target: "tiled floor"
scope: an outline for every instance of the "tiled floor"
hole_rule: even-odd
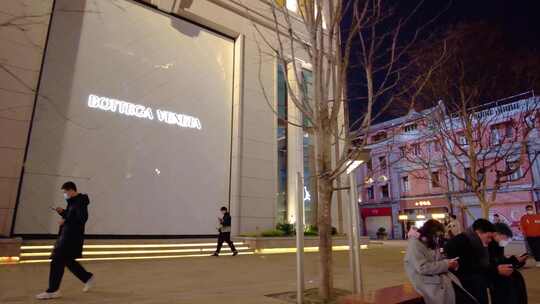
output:
[[[187,303],[191,304],[204,303],[242,304],[247,303],[261,304],[281,303],[263,295],[295,290],[295,254],[277,254],[273,255],[255,256],[186,258],[169,260],[100,262],[86,262],[85,266],[97,275],[97,288],[86,294],[81,293],[82,285],[67,271],[62,287],[63,299],[45,302],[52,303]],[[34,303],[33,295],[45,289],[48,273],[48,264],[36,264],[34,265],[18,265],[0,266],[0,303]],[[402,267],[403,246],[373,245],[370,249],[362,251],[362,256],[365,284],[367,290],[400,284],[406,280]],[[335,253],[335,288],[350,289],[350,283],[348,270],[349,256],[346,252]],[[540,268],[530,268],[523,271],[529,287],[530,303],[540,303]],[[310,253],[306,255],[306,280],[308,288],[315,287],[317,280],[317,254]]]

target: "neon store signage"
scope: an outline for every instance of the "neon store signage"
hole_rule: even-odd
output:
[[[111,98],[98,96],[91,93],[88,97],[88,107],[94,109],[116,113],[128,116],[151,120],[155,120],[159,122],[186,128],[202,130],[202,125],[199,119],[189,115],[176,113],[160,109],[155,110],[149,107]]]

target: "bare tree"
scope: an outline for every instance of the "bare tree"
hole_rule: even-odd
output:
[[[529,159],[529,135],[534,127],[534,118],[537,114],[539,99],[531,94],[520,95],[474,108],[469,106],[471,96],[466,94],[465,84],[462,84],[462,97],[458,103],[450,106],[459,110],[445,115],[426,115],[420,128],[418,142],[408,147],[405,157],[410,166],[410,172],[415,178],[434,183],[434,172],[441,173],[446,180],[436,181],[438,187],[443,188],[451,200],[453,197],[458,203],[458,207],[465,208],[465,204],[461,199],[462,193],[471,193],[477,200],[482,210],[482,216],[487,218],[500,190],[510,186],[514,182],[526,176],[532,168],[532,164],[538,154]],[[445,113],[444,105],[440,103],[438,113]],[[418,148],[421,142],[423,148]]]
[[[500,189],[507,186],[513,181],[527,175],[531,168],[532,160],[528,159],[529,134],[534,127],[532,121],[538,110],[539,102],[532,91],[493,102],[487,103],[487,101],[506,96],[516,88],[528,87],[532,88],[538,86],[537,67],[529,65],[533,54],[522,56],[512,55],[503,44],[501,34],[485,24],[461,24],[449,30],[444,37],[444,44],[426,44],[414,51],[416,69],[423,70],[440,54],[441,49],[445,48],[445,55],[440,66],[435,70],[429,80],[421,84],[422,89],[418,90],[420,84],[405,89],[412,89],[412,93],[405,93],[405,102],[421,108],[432,106],[433,111],[423,117],[424,126],[419,129],[421,134],[419,142],[432,144],[424,145],[420,152],[409,150],[405,157],[414,168],[420,168],[417,178],[431,180],[431,170],[437,170],[444,174],[447,181],[443,185],[448,196],[458,202],[461,208],[466,206],[460,199],[463,193],[471,192],[482,207],[482,216],[487,217]],[[428,150],[437,146],[439,151]],[[487,38],[479,41],[478,36]]]
[[[332,224],[332,198],[335,191],[342,190],[340,177],[360,154],[367,141],[358,141],[359,134],[366,134],[374,118],[373,108],[387,108],[393,101],[393,96],[399,93],[404,80],[414,79],[418,82],[426,81],[431,76],[431,69],[417,73],[417,77],[405,77],[401,76],[411,67],[409,54],[422,29],[414,29],[412,35],[403,38],[403,28],[409,23],[410,15],[400,17],[394,9],[381,0],[306,0],[294,2],[292,6],[299,8],[295,14],[287,8],[286,1],[263,1],[268,5],[273,23],[266,27],[253,23],[256,31],[261,63],[266,57],[275,58],[285,71],[289,98],[300,113],[299,117],[281,117],[260,81],[269,106],[279,119],[310,134],[314,139],[315,171],[318,201],[317,212],[317,224],[319,235],[320,273],[319,292],[322,299],[330,299],[333,287],[331,222]],[[347,97],[347,77],[354,60],[361,74],[358,78],[365,83],[362,96],[352,99]],[[311,92],[305,89],[300,63],[307,58],[312,75]],[[355,122],[348,122],[348,111],[351,106],[357,106],[363,109],[363,115]],[[351,133],[351,125],[356,131]],[[417,6],[410,14],[417,11]]]

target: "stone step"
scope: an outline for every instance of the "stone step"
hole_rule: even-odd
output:
[[[202,257],[211,255],[215,250],[216,244],[215,240],[139,240],[90,240],[85,242],[83,249],[83,257],[79,260],[86,261],[93,260],[97,261],[102,260],[119,260],[142,259],[176,258],[187,257]],[[48,262],[53,248],[54,240],[33,240],[23,242],[19,259],[19,263],[33,263]],[[245,255],[254,253],[245,242],[237,242],[235,245],[240,254]],[[225,243],[222,251],[222,255],[230,255],[233,253]]]

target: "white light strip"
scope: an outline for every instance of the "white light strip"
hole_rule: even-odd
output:
[[[125,248],[167,248],[190,247],[198,247],[215,246],[217,243],[197,243],[175,244],[168,244],[122,244],[100,245],[84,245],[83,248],[88,249],[102,249]],[[55,247],[52,245],[28,245],[24,246],[21,246],[21,250],[31,250],[48,249],[52,249]],[[235,242],[235,245],[245,245],[245,243],[241,242]]]
[[[206,254],[194,254],[192,255],[179,255],[157,256],[131,257],[117,257],[95,258],[81,258],[76,261],[105,261],[126,260],[139,260],[162,259],[170,259],[183,258],[206,257],[210,256]],[[27,264],[44,263],[48,263],[52,260],[49,259],[45,260],[32,260],[20,261],[19,264]],[[253,255],[255,252],[239,252],[239,255]]]
[[[203,248],[201,249],[188,249],[166,250],[139,250],[117,251],[84,251],[82,256],[101,255],[111,255],[134,254],[145,254],[168,253],[187,253],[208,252],[212,252],[216,250],[213,248]],[[31,253],[21,253],[20,256],[23,257],[29,257],[50,256],[52,252],[33,252]],[[250,247],[237,247],[236,250],[248,250]],[[228,248],[224,248],[223,251],[232,251]]]

